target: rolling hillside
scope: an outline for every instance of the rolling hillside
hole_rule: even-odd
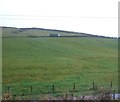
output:
[[[105,83],[108,82],[113,81],[113,85],[116,89],[118,86],[118,54],[117,56],[118,50],[118,43],[117,39],[102,38],[76,37],[64,37],[40,37],[36,38],[24,37],[23,37],[7,37],[3,38],[3,86],[6,85],[28,84],[43,83],[41,84],[50,83],[55,83],[59,85],[63,84],[69,88],[69,84],[74,83],[83,83],[88,84],[94,81],[97,82],[101,82]],[[48,31],[41,31],[38,35],[38,32],[33,30],[33,31],[24,29],[25,31],[23,32],[17,33],[16,32],[16,36],[22,35],[26,36],[28,34],[32,34],[33,36],[33,33],[38,36],[46,35],[49,34]],[[8,29],[4,28],[3,35],[4,36],[9,36],[7,35],[14,36],[15,34],[12,32],[18,31],[18,29],[14,28],[8,30]],[[74,35],[74,33],[69,33],[69,35]],[[60,32],[58,33],[62,33],[66,34],[68,33]]]

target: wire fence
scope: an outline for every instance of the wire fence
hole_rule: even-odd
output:
[[[11,95],[11,100],[33,100],[50,99],[72,99],[77,97],[77,99],[81,99],[83,95],[84,96],[89,95],[94,95],[98,94],[100,90],[104,89],[105,90],[109,90],[111,94],[112,93],[116,94],[115,90],[117,89],[113,89],[113,85],[112,80],[110,83],[106,83],[105,85],[105,83],[93,82],[91,84],[87,85],[84,83],[85,84],[76,83],[62,84],[58,83],[60,84],[52,84],[48,83],[40,84],[39,83],[34,85],[29,85],[31,84],[25,85],[9,85],[3,86],[3,98],[4,100],[5,98],[4,94],[8,94],[10,98]],[[114,100],[114,95],[112,96],[113,98]]]

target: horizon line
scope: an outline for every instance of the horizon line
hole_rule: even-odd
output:
[[[76,33],[81,34],[79,33],[84,34],[96,36],[100,36],[107,37],[115,38],[119,38],[119,33],[117,37],[110,36],[100,35],[95,34],[87,33],[76,31],[65,30],[53,28],[52,29],[48,28],[38,27],[23,27],[9,26],[0,26],[0,28],[4,27],[8,28],[12,28],[23,29],[27,28],[30,29],[36,29],[49,30],[56,31],[65,32],[74,33],[78,34]]]

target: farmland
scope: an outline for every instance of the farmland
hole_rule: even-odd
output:
[[[105,84],[111,82],[109,81],[113,81],[113,87],[116,88],[118,87],[118,54],[117,56],[118,50],[118,43],[117,39],[101,38],[85,37],[79,38],[81,37],[72,37],[68,38],[60,37],[41,37],[37,38],[17,36],[18,37],[8,37],[3,38],[3,67],[2,71],[3,77],[2,76],[3,83],[3,87],[6,85],[19,85],[30,84],[32,85],[38,83],[45,85],[43,84],[48,83],[53,83],[58,85],[58,86],[62,84],[68,87],[69,87],[69,85],[73,83],[77,83],[82,84],[82,83],[89,84],[93,82],[101,82]],[[65,90],[65,88],[63,85],[63,90]],[[4,37],[4,32],[3,35]]]

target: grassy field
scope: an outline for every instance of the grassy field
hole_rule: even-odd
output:
[[[2,71],[3,77],[3,87],[6,85],[42,85],[44,86],[48,84],[50,85],[52,84],[56,84],[57,86],[62,88],[62,90],[66,90],[66,87],[70,88],[73,83],[92,85],[92,82],[100,82],[104,84],[109,83],[113,80],[113,87],[116,88],[118,87],[118,54],[117,56],[118,50],[118,44],[117,39],[99,38],[79,38],[75,37],[71,38],[58,38],[46,37],[38,38],[16,37],[14,38],[3,38],[3,67]],[[48,89],[44,89],[45,91]]]

